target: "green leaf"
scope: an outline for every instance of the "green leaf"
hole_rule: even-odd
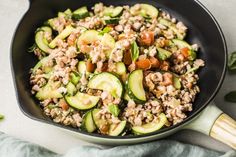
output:
[[[109,33],[112,29],[109,27],[105,27],[100,33],[99,31],[99,35],[104,35],[105,33]]]
[[[236,102],[236,91],[233,91],[229,92],[229,93],[224,96],[226,97],[224,97],[226,101],[231,102]]]
[[[119,105],[114,104],[110,104],[108,107],[109,112],[116,117],[119,115],[120,111],[119,107],[117,106]]]
[[[137,41],[134,41],[131,46],[131,55],[132,61],[136,61],[138,59],[139,55],[139,48],[136,42]]]
[[[236,51],[234,52],[233,52],[229,55],[228,62],[228,69],[231,70],[236,70]]]
[[[4,119],[4,115],[0,114],[0,120],[3,120]]]

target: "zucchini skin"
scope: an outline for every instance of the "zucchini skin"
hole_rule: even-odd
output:
[[[84,7],[81,7],[76,10],[72,13],[72,18],[77,19],[75,20],[79,20],[89,16],[89,14],[88,10],[86,6],[82,6]]]
[[[130,83],[134,83],[132,82],[130,82],[130,80],[133,74],[139,70],[141,70],[139,69],[137,70],[136,70],[132,72],[129,74],[128,79],[126,83],[126,89],[128,94],[130,98],[134,100],[135,102],[140,103],[145,103],[146,101],[146,97],[145,100],[142,100],[136,96],[135,95],[130,87]],[[144,90],[143,92],[145,93],[145,92],[144,87],[142,90]],[[143,78],[142,79],[143,81]],[[142,86],[143,88],[143,85]]]
[[[124,11],[123,7],[117,6],[119,7],[111,8],[109,7],[104,9],[103,14],[106,16],[114,17],[118,17],[118,16],[122,15],[123,9]]]
[[[106,22],[104,23],[109,24],[118,24],[120,19],[118,18],[108,18],[103,20]]]
[[[147,101],[143,101],[141,100],[136,98],[129,88],[128,86],[128,82],[126,82],[125,87],[125,88],[130,99],[136,102],[137,103],[143,104]]]
[[[127,121],[121,121],[118,125],[118,126],[114,124],[110,125],[110,127],[108,135],[113,136],[118,136],[122,134],[125,130],[127,123]],[[113,129],[115,126],[116,128],[113,130]]]
[[[90,110],[86,112],[83,116],[82,124],[81,125],[81,129],[86,131],[90,133],[94,132],[97,128],[94,122],[94,120],[92,114],[92,110]],[[92,126],[87,126],[90,125],[89,123],[88,125],[88,122],[89,120],[92,120],[93,123],[91,124]]]
[[[92,96],[84,93],[78,92],[73,96],[70,96],[66,95],[65,98],[66,102],[71,106],[79,110],[87,110],[95,107],[98,103],[100,98],[97,96]],[[90,105],[86,104],[87,105],[83,104],[84,99],[85,100],[86,100],[89,99],[90,101]]]
[[[97,76],[103,74],[108,74],[113,76],[116,77],[116,78],[119,82],[120,86],[122,89],[122,91],[120,95],[119,96],[121,99],[123,97],[124,93],[124,84],[123,86],[121,79],[120,81],[119,75],[115,74],[116,73],[107,72],[103,72],[101,73],[100,73],[96,75],[95,75],[89,80],[88,86],[89,87],[90,86],[89,83],[92,83],[90,81],[94,81],[92,80],[96,79]]]
[[[168,122],[166,115],[163,113],[162,113],[158,116],[160,120],[158,121],[160,122],[153,122],[146,124],[145,124],[141,126],[136,126],[132,127],[132,130],[134,134],[139,135],[145,134],[157,131],[164,127],[164,126],[166,123],[167,122]]]
[[[47,26],[43,26],[43,27],[37,29],[37,31],[35,33],[35,42],[38,48],[44,52],[48,54],[51,50],[51,48],[49,46],[49,42],[44,36],[45,31],[47,33],[51,36],[52,34],[52,30],[51,28]]]

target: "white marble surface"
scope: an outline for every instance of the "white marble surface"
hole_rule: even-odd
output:
[[[74,137],[54,127],[34,121],[24,116],[18,108],[10,70],[10,63],[9,59],[10,49],[10,45],[13,34],[17,24],[28,7],[28,0],[0,0],[0,18],[1,22],[0,27],[0,69],[1,73],[0,78],[0,113],[5,115],[5,120],[0,123],[0,131],[31,142],[39,144],[49,149],[59,153],[63,153],[70,148],[81,145],[89,144]],[[219,0],[201,0],[202,3],[211,11],[218,21],[222,28],[226,38],[229,52],[236,50],[236,9],[235,10],[236,0],[229,0],[225,1]],[[170,138],[185,142],[223,151],[229,150],[229,147],[206,136],[196,132],[184,130],[170,137]],[[236,85],[234,80],[236,80],[236,75],[232,76],[227,74],[225,81],[220,91],[214,101],[222,110],[236,119],[236,104],[224,102],[223,97],[227,92],[233,89],[236,89]]]

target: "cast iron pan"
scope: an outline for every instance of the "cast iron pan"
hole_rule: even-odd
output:
[[[227,50],[225,41],[221,30],[215,19],[209,12],[200,2],[192,0],[128,0],[130,1],[124,0],[115,1],[107,0],[85,0],[81,1],[75,0],[31,0],[29,9],[22,19],[17,28],[12,43],[11,56],[10,56],[15,87],[20,108],[25,115],[35,120],[53,125],[76,132],[88,135],[105,138],[116,139],[140,138],[141,137],[164,133],[183,126],[200,113],[208,104],[213,98],[215,96],[221,85],[225,75],[227,58]],[[184,121],[177,125],[159,130],[159,131],[144,135],[133,136],[129,135],[124,137],[112,137],[96,134],[92,134],[69,127],[58,124],[55,123],[44,115],[37,102],[30,93],[31,88],[29,82],[29,70],[36,64],[37,60],[33,53],[27,52],[28,48],[34,43],[34,31],[39,27],[48,19],[56,16],[58,11],[63,11],[68,8],[74,10],[81,6],[87,5],[89,9],[96,3],[100,1],[107,5],[132,5],[138,3],[148,3],[167,11],[179,20],[184,22],[189,29],[186,40],[191,43],[196,43],[201,47],[197,57],[204,59],[206,66],[199,71],[199,78],[200,76],[199,84],[201,92],[197,97],[192,111]]]

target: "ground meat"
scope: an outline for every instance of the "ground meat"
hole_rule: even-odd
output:
[[[145,85],[149,90],[151,92],[159,99],[163,107],[164,111],[167,115],[168,120],[174,124],[181,122],[186,116],[185,112],[191,111],[192,109],[192,104],[194,101],[197,93],[199,93],[199,87],[195,84],[197,84],[198,76],[193,74],[188,74],[183,77],[181,82],[182,82],[183,89],[181,90],[177,89],[173,86],[171,82],[167,84],[165,82],[165,77],[168,77],[168,79],[172,79],[172,77],[170,73],[166,73],[162,74],[159,72],[151,72],[145,76]],[[170,81],[172,80],[168,80],[168,82]],[[178,99],[175,98],[180,98]]]
[[[150,100],[144,104],[143,105],[139,104],[136,105],[133,100],[130,100],[127,105],[123,114],[124,118],[128,121],[133,125],[135,126],[139,126],[146,123],[152,122],[163,110],[161,104],[156,100]]]
[[[70,125],[74,127],[80,127],[81,125],[82,119],[79,113],[74,111],[70,107],[67,111],[63,111],[62,108],[60,108],[55,105],[50,104],[51,106],[47,105],[49,106],[44,107],[44,110],[45,114],[52,118],[54,122],[59,123],[61,123],[65,125]]]

